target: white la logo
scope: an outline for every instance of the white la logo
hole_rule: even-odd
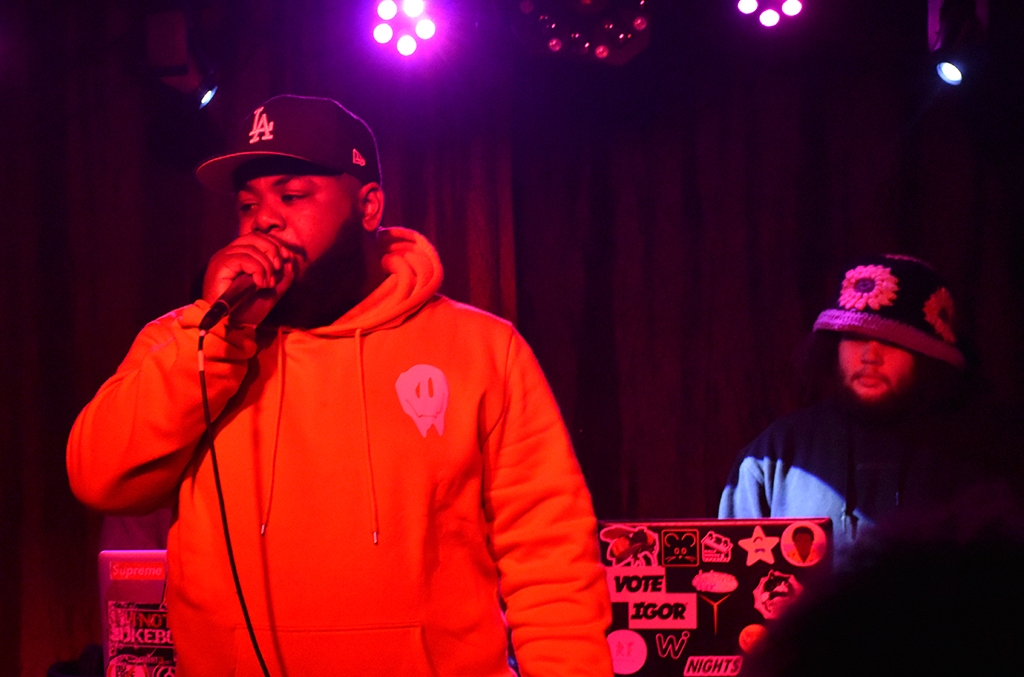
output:
[[[268,121],[267,115],[263,112],[265,108],[261,106],[254,113],[253,129],[249,132],[250,140],[249,144],[254,144],[260,140],[268,140],[273,139],[273,133],[274,123]]]

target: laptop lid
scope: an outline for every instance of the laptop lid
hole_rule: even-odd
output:
[[[609,636],[615,672],[619,675],[705,677],[738,675],[744,657],[763,634],[767,625],[816,578],[832,568],[832,523],[828,518],[800,519],[756,519],[645,521],[599,521],[599,536],[613,610],[613,622]]]
[[[174,677],[175,654],[164,601],[167,573],[166,550],[104,550],[99,553],[98,566],[105,672],[112,675],[110,665],[117,674]]]

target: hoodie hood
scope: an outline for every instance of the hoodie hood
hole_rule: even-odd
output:
[[[330,325],[308,330],[312,335],[341,337],[367,334],[378,330],[391,328],[400,324],[411,314],[415,312],[437,292],[443,279],[443,271],[437,251],[426,238],[418,232],[404,228],[381,228],[377,233],[377,243],[382,255],[382,265],[389,276],[361,302]]]

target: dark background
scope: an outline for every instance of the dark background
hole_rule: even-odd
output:
[[[769,32],[737,13],[732,0],[649,0],[651,46],[622,67],[531,52],[515,32],[518,0],[448,2],[454,21],[446,52],[425,62],[389,60],[363,38],[370,2],[313,0],[236,0],[175,3],[187,13],[192,44],[216,69],[220,92],[203,111],[146,67],[146,16],[169,3],[116,0],[5,0],[0,7],[0,221],[2,228],[0,443],[0,674],[36,676],[100,638],[95,563],[100,516],[82,508],[68,491],[63,448],[75,415],[114,370],[143,323],[187,301],[208,257],[232,237],[232,199],[205,192],[190,174],[195,162],[221,149],[227,133],[270,95],[288,93],[334,97],[367,119],[380,140],[386,197],[385,224],[417,228],[437,245],[446,268],[445,293],[512,319],[535,349],[563,409],[600,518],[711,516],[735,454],[773,419],[801,405],[793,355],[851,259],[864,253],[897,252],[925,257],[944,273],[956,298],[967,353],[989,396],[1018,412],[1022,403],[1024,100],[1020,53],[1023,2],[993,0],[980,82],[950,89],[935,78],[928,47],[927,0],[806,0],[804,13]]]

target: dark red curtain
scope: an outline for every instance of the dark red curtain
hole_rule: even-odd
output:
[[[425,67],[382,62],[353,34],[361,3],[296,0],[184,2],[191,35],[217,69],[220,91],[201,112],[145,68],[146,17],[157,3],[104,0],[12,0],[0,6],[0,215],[5,253],[2,269],[2,420],[4,461],[0,486],[0,674],[35,676],[99,639],[95,560],[99,520],[71,497],[64,469],[64,444],[74,417],[119,362],[142,323],[188,301],[208,257],[232,236],[232,199],[206,194],[190,175],[195,162],[219,149],[227,132],[261,101],[281,92],[335,97],[370,121],[380,140],[387,200],[385,224],[417,228],[436,243],[446,267],[445,293],[512,319],[534,348],[557,395],[601,517],[690,517],[712,515],[734,455],[774,418],[801,405],[793,356],[851,257],[895,251],[924,257],[945,273],[958,300],[965,344],[989,394],[1011,409],[1024,402],[1022,222],[1022,88],[1016,44],[1024,21],[1012,0],[992,0],[988,74],[982,87],[939,88],[928,62],[925,1],[842,0],[808,5],[801,23],[769,35],[741,19],[729,3],[651,1],[651,47],[622,68],[530,55],[510,30],[515,0],[456,2],[462,32],[448,55]]]

